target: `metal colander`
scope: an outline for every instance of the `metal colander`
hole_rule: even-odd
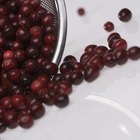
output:
[[[41,0],[41,6],[48,10],[49,12],[53,13],[55,17],[55,21],[54,23],[56,27],[57,35],[57,43],[54,55],[53,54],[52,62],[53,62],[57,64],[59,64],[60,61],[63,53],[66,39],[67,27],[67,18],[65,5],[64,0]]]

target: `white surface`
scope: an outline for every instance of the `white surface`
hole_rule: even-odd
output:
[[[69,106],[62,110],[55,107],[50,108],[46,107],[46,115],[41,119],[35,122],[34,127],[28,130],[18,128],[14,130],[9,130],[5,133],[0,135],[1,140],[66,140],[140,140],[140,109],[140,102],[140,60],[135,62],[130,61],[126,64],[122,66],[118,66],[112,69],[104,68],[101,73],[100,77],[95,81],[89,84],[85,82],[79,86],[75,86],[72,95],[70,96],[71,102]],[[115,1],[111,0],[106,0],[105,2],[102,0],[94,1],[96,0],[66,0],[67,9],[68,13],[68,35],[67,42],[64,55],[71,54],[75,56],[79,59],[80,56],[83,51],[85,46],[92,43],[99,45],[107,45],[106,39],[109,33],[105,32],[103,28],[104,23],[109,20],[115,23],[115,31],[119,32],[124,38],[128,40],[129,46],[136,45],[140,45],[140,19],[139,0],[119,0]],[[129,8],[133,14],[133,19],[128,23],[123,23],[118,19],[117,15],[120,9],[125,7]],[[86,15],[83,17],[79,17],[77,14],[77,9],[80,7],[84,7],[86,11]]]

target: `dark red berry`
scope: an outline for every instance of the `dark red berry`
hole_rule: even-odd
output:
[[[96,65],[91,65],[87,66],[84,70],[84,77],[87,82],[91,82],[95,80],[99,75],[100,71],[98,66]]]
[[[103,56],[106,52],[108,50],[107,47],[103,46],[99,46],[95,48],[93,52],[93,55],[98,55]]]
[[[37,102],[33,103],[30,107],[31,113],[35,119],[39,119],[40,118],[44,115],[45,111],[45,109],[43,105],[41,104],[43,103]]]
[[[127,47],[127,41],[125,39],[121,38],[117,40],[116,40],[113,45],[112,48],[115,49],[119,48],[122,49],[126,49]]]
[[[134,47],[129,48],[127,52],[128,58],[130,58],[132,60],[138,60],[140,57],[140,48],[136,46],[132,46]]]
[[[18,110],[26,109],[25,108],[27,104],[26,99],[26,97],[24,95],[20,94],[15,94],[17,95],[13,95],[11,100],[12,102],[13,107]]]
[[[113,67],[117,64],[116,63],[115,57],[112,52],[109,52],[105,54],[103,59],[104,63],[107,67]]]
[[[93,44],[92,45],[88,45],[84,50],[85,53],[93,53],[94,49],[98,46]]]
[[[27,4],[29,5],[25,4],[21,6],[20,9],[20,14],[24,16],[29,16],[30,14],[33,10],[31,6],[32,5]]]
[[[54,23],[54,18],[53,14],[49,13],[47,13],[42,19],[42,25],[46,26],[51,25]]]
[[[72,82],[74,85],[78,85],[82,83],[83,81],[83,75],[81,70],[74,70],[73,72],[72,70],[71,76]]]
[[[56,96],[55,101],[55,105],[60,108],[66,107],[69,103],[69,99],[67,95],[60,94]]]
[[[128,22],[132,17],[132,12],[127,8],[123,8],[123,10],[122,8],[118,14],[119,19],[124,22]]]
[[[85,15],[85,9],[83,8],[79,8],[77,12],[78,12],[78,15],[83,16]]]
[[[22,128],[26,128],[26,129],[31,127],[33,124],[33,117],[29,114],[20,114],[18,118],[19,124]]]
[[[55,43],[57,39],[56,40],[56,35],[54,34],[50,34],[52,33],[45,35],[44,39],[44,43],[47,44],[51,44]]]
[[[125,49],[123,49],[117,48],[119,49],[115,49],[113,53],[115,57],[117,64],[122,65],[126,63],[128,59],[127,53]]]
[[[104,24],[104,29],[109,32],[110,32],[114,30],[114,24],[111,22],[109,21]]]

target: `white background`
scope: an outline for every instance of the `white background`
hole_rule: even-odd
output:
[[[36,121],[34,127],[28,130],[26,130],[19,128],[13,130],[9,130],[4,133],[0,135],[1,140],[113,140],[140,140],[140,119],[139,121],[140,113],[140,61],[129,61],[127,64],[110,69],[105,67],[101,72],[100,77],[95,81],[89,84],[85,82],[79,86],[74,86],[73,94],[69,97],[71,101],[69,106],[62,110],[55,107],[46,107],[46,114],[41,120]],[[84,49],[88,44],[107,45],[107,41],[106,40],[109,34],[103,28],[104,23],[109,20],[113,22],[115,26],[115,31],[119,32],[128,42],[129,46],[130,47],[134,45],[140,45],[140,17],[139,0],[119,0],[115,1],[111,0],[96,0],[66,0],[66,4],[68,16],[68,30],[67,41],[65,49],[64,56],[71,54],[79,58],[82,53]],[[128,8],[133,12],[133,17],[131,21],[127,23],[123,23],[119,20],[117,15],[120,9],[124,8],[124,7]],[[77,11],[79,7],[83,7],[86,11],[86,15],[82,17],[78,16]]]

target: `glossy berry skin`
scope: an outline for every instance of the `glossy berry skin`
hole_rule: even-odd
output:
[[[84,77],[87,82],[91,82],[95,80],[99,75],[100,71],[98,66],[96,65],[91,65],[87,66],[84,70]]]
[[[12,96],[7,96],[3,98],[2,97],[1,104],[2,106],[7,109],[11,109],[12,108],[11,97]]]
[[[7,93],[7,89],[3,86],[0,85],[0,97],[2,97],[6,95]]]
[[[115,66],[116,64],[115,56],[114,56],[112,52],[109,52],[105,54],[103,59],[104,63],[107,67],[111,67],[110,68]]]
[[[1,104],[0,106],[0,120],[2,120],[5,110],[5,109]]]
[[[81,70],[74,70],[73,72],[72,70],[71,76],[72,82],[74,85],[78,85],[82,83],[83,81],[83,75]]]
[[[84,50],[85,53],[93,53],[94,49],[98,46],[94,44],[93,44],[86,46],[86,48]]]
[[[34,118],[34,119],[38,119],[42,117],[44,115],[45,111],[45,109],[43,105],[41,104],[43,103],[37,102],[33,103],[30,107],[31,113]]]
[[[2,48],[5,44],[6,40],[5,37],[1,36],[0,37],[0,48]]]
[[[16,39],[21,42],[24,43],[28,42],[30,38],[30,36],[27,28],[25,27],[22,27],[18,28],[18,29],[16,33]]]
[[[54,23],[54,16],[51,14],[49,13],[45,15],[42,19],[42,25],[46,26],[51,25]]]
[[[39,25],[41,21],[41,14],[37,13],[39,12],[33,11],[30,15],[30,19],[32,24],[34,25],[36,25],[34,24]]]
[[[118,14],[119,19],[123,22],[128,22],[132,17],[132,12],[127,8],[123,8],[123,10],[122,8]]]
[[[45,35],[49,33],[55,33],[56,28],[55,27],[54,25],[50,25],[48,26],[44,26],[43,25],[42,30]]]
[[[33,117],[29,114],[19,114],[18,120],[19,124],[21,127],[26,129],[31,127],[32,126],[34,121],[33,122]]]
[[[98,55],[103,56],[108,49],[106,48],[108,47],[103,46],[99,46],[95,48],[93,52],[93,55]]]
[[[114,30],[114,24],[111,22],[109,21],[104,24],[104,29],[109,32],[110,32]]]
[[[111,33],[108,37],[107,40],[109,43],[112,39],[113,40],[117,38],[121,38],[120,34],[116,32]]]
[[[8,10],[6,6],[2,5],[0,5],[0,15],[7,16],[8,14]]]
[[[9,71],[8,74],[8,78],[12,83],[16,83],[20,81],[19,80],[21,75],[21,73],[19,69],[13,69]]]
[[[25,16],[29,16],[29,15],[33,10],[31,6],[32,5],[28,5],[26,4],[25,6],[25,4],[21,6],[20,9],[20,13],[21,15],[27,17]]]
[[[51,44],[55,43],[57,39],[56,40],[56,35],[54,34],[48,34],[46,35],[45,35],[44,39],[44,43],[47,44]]]
[[[14,54],[13,51],[9,50],[8,50],[6,51],[5,51],[3,55],[3,59],[13,59],[14,58]]]
[[[90,53],[83,53],[80,58],[80,62],[83,66],[83,64],[85,60],[89,60],[93,55]]]
[[[55,63],[49,62],[45,64],[42,69],[43,69],[44,73],[49,76],[52,75],[53,75],[57,74],[58,70],[58,67]]]
[[[116,48],[125,49],[127,48],[127,41],[125,39],[121,38],[122,39],[119,39],[116,41],[115,42],[112,46],[113,49],[118,49]]]
[[[29,18],[27,17],[21,17],[18,22],[20,24],[18,25],[22,27],[23,26],[27,28],[30,28],[31,26],[31,22]]]
[[[46,59],[51,59],[52,56],[54,52],[54,47],[51,45],[46,45],[42,47],[41,48],[40,52],[42,53],[43,57],[48,58]]]
[[[15,110],[9,110],[4,113],[4,117],[3,118],[5,122],[8,126],[8,127],[12,128],[16,128],[18,126],[17,117],[18,114],[17,113]]]
[[[17,95],[13,95],[11,100],[12,102],[13,107],[17,110],[20,110],[25,109],[26,105],[27,105],[26,98],[24,95],[20,94],[15,94]]]
[[[69,64],[71,63],[65,62],[61,64],[60,67],[60,72],[63,74],[69,72],[73,71],[72,70],[72,66]]]
[[[77,62],[77,59],[72,55],[67,55],[63,60],[63,62],[69,62],[69,61],[73,62]]]
[[[126,63],[128,59],[127,53],[125,49],[121,49],[117,48],[119,49],[114,50],[113,54],[114,54],[117,64],[122,65]]]
[[[96,55],[94,56],[90,59],[89,64],[94,65],[94,64],[98,66],[100,70],[101,69],[105,66],[104,65],[103,57],[99,55]]]
[[[34,26],[30,28],[30,34],[31,36],[40,37],[42,36],[42,28],[41,30],[40,26]]]
[[[26,54],[29,58],[34,59],[38,57],[39,56],[39,52],[38,48],[34,46],[31,46],[26,49]]]
[[[132,46],[134,47],[129,48],[127,52],[128,58],[130,58],[132,60],[138,60],[140,57],[140,48],[136,46]]]
[[[12,51],[21,50],[23,46],[22,46],[21,42],[17,41],[13,41],[12,44],[11,49]]]
[[[25,51],[24,51],[20,49],[16,50],[15,50],[14,54],[14,58],[17,63],[19,64],[25,61],[26,59],[26,55]]]
[[[63,95],[59,94],[56,98],[55,96],[55,105],[60,108],[62,108],[66,107],[69,103],[69,97],[67,95]]]

